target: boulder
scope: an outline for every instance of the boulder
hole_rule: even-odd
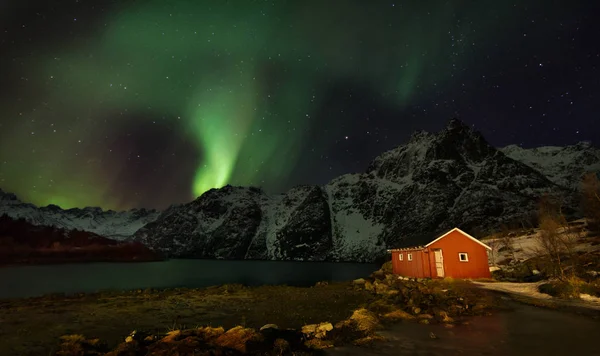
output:
[[[215,328],[208,326],[204,327],[200,327],[196,329],[195,328],[196,335],[201,338],[206,342],[210,342],[225,333],[225,331],[223,327],[219,327]]]
[[[364,278],[358,278],[360,279],[356,279],[352,282],[354,286],[355,285],[360,286],[365,285],[366,281]]]
[[[333,330],[333,325],[327,321],[323,323],[306,325],[302,327],[302,333],[307,336],[312,337],[319,339],[325,338],[329,331]]]
[[[268,329],[279,329],[279,327],[275,324],[267,324],[263,326],[258,330],[263,331],[264,331]]]
[[[356,329],[366,334],[372,334],[379,326],[379,322],[376,316],[371,312],[366,309],[362,308],[354,311],[352,315],[349,319],[351,321],[355,324]]]
[[[181,330],[171,330],[173,331],[168,332],[166,336],[161,339],[160,342],[167,343],[173,342],[175,341],[181,336],[182,332]]]
[[[236,350],[243,353],[247,353],[247,344],[252,341],[256,341],[260,339],[260,334],[257,334],[255,330],[250,328],[245,328],[241,326],[237,326],[227,331],[223,334],[218,337],[214,340],[213,344],[219,347],[228,348]]]

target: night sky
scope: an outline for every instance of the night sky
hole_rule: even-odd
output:
[[[599,1],[379,1],[351,0],[253,1],[249,0],[191,1],[6,1],[0,5],[0,188],[38,205],[57,204],[64,208],[90,206],[114,209],[138,207],[159,208],[190,200],[211,188],[227,184],[262,186],[268,193],[278,193],[298,184],[323,184],[340,174],[363,171],[375,156],[407,141],[414,130],[438,131],[455,115],[482,132],[492,145],[520,144],[525,147],[572,144],[600,138],[600,8]]]

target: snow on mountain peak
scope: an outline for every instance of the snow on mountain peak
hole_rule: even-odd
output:
[[[600,149],[596,148],[589,142],[584,141],[573,145],[561,147],[559,146],[546,146],[526,149],[516,145],[510,145],[500,149],[506,156],[523,163],[545,175],[547,178],[556,184],[574,191],[578,190],[583,175],[587,172],[600,172]]]
[[[259,188],[227,186],[209,190],[190,203],[173,205],[161,213],[141,209],[125,212],[103,211],[97,208],[63,210],[56,206],[40,208],[19,201],[14,195],[0,191],[0,212],[15,218],[24,217],[35,224],[87,230],[109,237],[128,236],[172,257],[248,259],[320,260],[371,261],[385,254],[386,248],[423,243],[445,230],[458,226],[474,235],[496,229],[501,225],[532,220],[540,195],[549,194],[567,196],[565,212],[575,205],[572,190],[585,170],[600,170],[600,152],[588,143],[565,147],[543,147],[527,150],[513,144],[499,150],[491,146],[480,133],[459,120],[453,119],[438,133],[415,132],[407,143],[381,154],[372,161],[365,173],[347,174],[334,179],[324,186],[297,186],[282,194],[270,196]]]
[[[143,209],[118,212],[109,210],[105,211],[97,207],[63,209],[53,203],[45,207],[38,207],[32,204],[21,202],[14,194],[5,192],[0,190],[0,215],[6,215],[15,219],[22,218],[33,225],[48,226],[70,230],[80,230],[92,232],[102,236],[119,240],[127,239],[140,228],[157,217],[159,213],[154,210],[147,210]]]

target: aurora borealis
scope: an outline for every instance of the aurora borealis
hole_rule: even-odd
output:
[[[430,2],[356,1],[157,1],[81,2],[2,5],[0,9],[2,93],[0,100],[0,187],[38,205],[57,204],[64,208],[94,206],[106,208],[159,207],[190,200],[209,189],[227,184],[261,186],[274,194],[297,184],[322,184],[339,174],[363,170],[374,156],[404,142],[415,129],[437,130],[455,113],[482,131],[493,144],[569,144],[598,137],[599,129],[590,120],[600,107],[593,98],[600,92],[598,69],[600,46],[592,40],[594,4],[550,5],[542,0],[515,4],[496,1],[434,1]]]

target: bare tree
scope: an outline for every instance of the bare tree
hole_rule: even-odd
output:
[[[512,259],[512,260],[516,262],[516,257],[513,236],[512,238],[511,233],[502,233],[501,237],[499,239],[499,247],[509,253]]]
[[[540,199],[538,215],[540,232],[536,238],[538,243],[539,253],[547,257],[551,268],[550,273],[562,280],[565,280],[565,271],[566,267],[565,263],[568,259],[573,265],[575,255],[574,247],[576,242],[577,236],[573,235],[562,212],[560,201],[554,197],[546,196]],[[570,270],[574,273],[574,267]]]
[[[591,229],[596,230],[600,229],[600,182],[596,173],[591,172],[584,175],[582,182],[582,204],[585,216],[588,221],[588,227]]]
[[[497,235],[493,235],[489,240],[485,241],[486,243],[491,249],[488,254],[491,265],[496,266],[496,261],[498,250],[499,249],[501,245],[500,240]]]

